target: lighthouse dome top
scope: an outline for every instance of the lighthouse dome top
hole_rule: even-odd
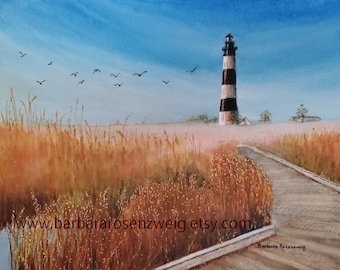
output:
[[[232,41],[233,37],[231,33],[229,33],[226,37],[227,41]]]
[[[223,53],[224,56],[228,55],[232,55],[234,56],[237,49],[236,45],[235,47],[234,44],[233,37],[231,33],[229,33],[226,37],[225,45],[222,49]]]

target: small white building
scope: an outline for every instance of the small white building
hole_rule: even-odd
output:
[[[317,116],[303,116],[305,117],[298,116],[294,116],[290,118],[290,122],[310,122],[321,121],[321,118]]]

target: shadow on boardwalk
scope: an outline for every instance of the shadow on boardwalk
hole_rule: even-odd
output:
[[[276,227],[276,235],[262,242],[235,253],[222,257],[198,268],[202,270],[235,269],[302,269],[340,269],[340,195],[336,192],[277,162],[253,151],[245,147],[239,147],[239,153],[255,161],[267,175],[273,187],[275,197],[273,206],[272,219],[273,223]]]

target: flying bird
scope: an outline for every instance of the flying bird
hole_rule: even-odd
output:
[[[47,80],[43,80],[41,81],[35,81],[41,85]]]
[[[76,77],[77,76],[79,72],[74,72],[69,75],[72,76]]]
[[[84,80],[82,80],[78,82],[78,84],[82,84],[86,81]]]
[[[98,72],[102,72],[98,69],[94,69],[93,73]]]
[[[147,71],[143,71],[142,73],[134,73],[133,76],[137,75],[138,76],[140,77],[141,76],[145,73],[147,73]]]
[[[52,61],[47,64],[48,65],[52,65],[53,61]]]
[[[165,80],[161,81],[165,84],[167,84],[171,81],[163,81]]]
[[[112,73],[111,72],[110,76],[114,76],[116,79],[120,74],[120,72],[116,74]]]
[[[122,86],[124,82],[119,83],[121,84],[117,83],[113,85],[115,86],[121,87]]]
[[[20,51],[19,52],[22,58],[23,57],[28,54],[26,53],[24,53]]]
[[[196,67],[194,67],[194,68],[190,70],[190,69],[186,71],[192,73],[198,68]]]

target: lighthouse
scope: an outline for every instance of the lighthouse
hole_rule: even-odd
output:
[[[219,125],[226,125],[237,124],[238,116],[238,110],[236,96],[236,81],[235,58],[235,53],[238,48],[234,45],[233,36],[229,33],[226,37],[225,45],[222,49],[223,53],[223,63],[222,80],[221,95],[219,117]]]

